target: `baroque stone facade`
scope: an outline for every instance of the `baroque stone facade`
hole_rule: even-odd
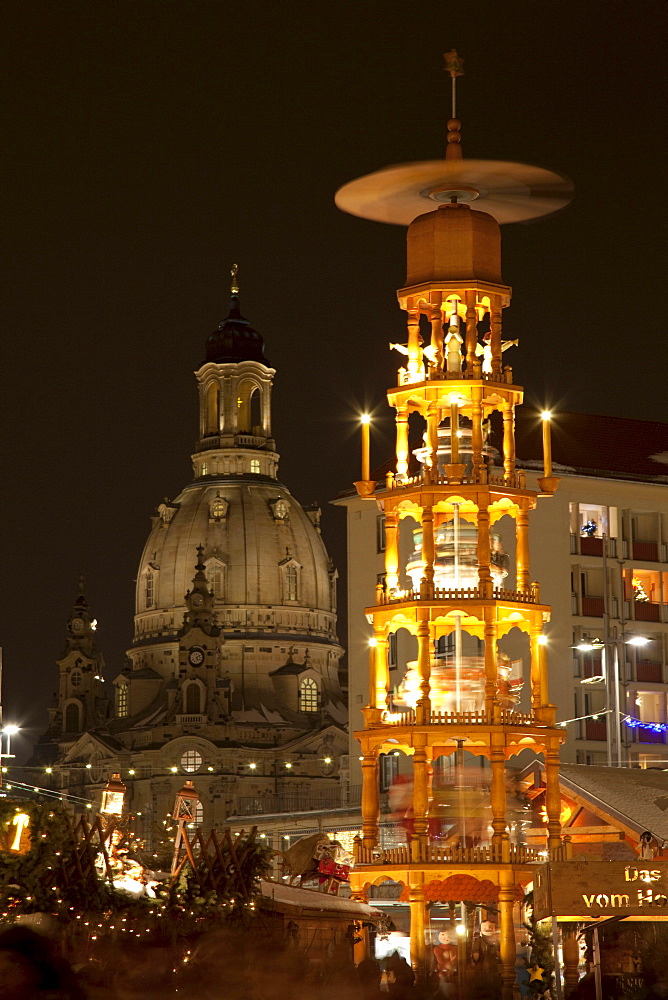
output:
[[[199,393],[199,439],[192,459],[194,478],[174,500],[165,499],[156,509],[137,575],[134,635],[124,668],[113,677],[113,707],[103,695],[102,666],[82,585],[68,628],[67,648],[59,663],[61,682],[56,706],[51,710],[48,729],[36,746],[35,760],[50,766],[51,782],[71,798],[95,802],[108,775],[119,770],[128,789],[127,802],[147,836],[172,808],[174,795],[186,775],[194,780],[201,797],[200,820],[206,827],[222,825],[228,815],[292,809],[340,800],[340,769],[347,767],[346,707],[337,671],[342,651],[336,633],[336,574],[320,534],[318,508],[303,508],[277,478],[278,458],[271,430],[271,394],[274,372],[265,356],[263,340],[240,313],[235,275],[229,314],[207,341],[205,360],[196,373]]]

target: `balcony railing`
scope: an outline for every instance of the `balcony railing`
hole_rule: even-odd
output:
[[[498,864],[502,863],[525,864],[544,860],[542,853],[530,847],[505,843],[501,846],[482,846],[470,848],[464,848],[436,845],[409,845],[387,849],[377,848],[366,848],[360,845],[356,847],[356,865],[386,865],[431,864]]]
[[[635,600],[633,603],[634,609],[634,619],[638,621],[658,622],[661,621],[661,605],[659,604],[647,601],[639,601]]]
[[[589,617],[602,617],[604,612],[604,597],[596,597],[582,596],[582,615]]]
[[[666,734],[663,732],[659,732],[642,728],[639,726],[633,729],[633,736],[634,742],[649,744],[666,744]]]
[[[641,682],[662,683],[662,667],[661,663],[647,660],[639,660],[636,664],[636,680]]]
[[[657,542],[647,541],[633,540],[632,545],[633,559],[645,561],[659,561],[659,547]]]
[[[448,589],[444,588],[434,588],[433,596],[427,597],[418,589],[383,591],[379,587],[376,594],[377,606],[384,606],[390,604],[419,601],[464,600],[482,600],[491,599],[517,603],[537,603],[541,600],[538,585],[532,583],[530,591],[525,592],[503,588],[493,588],[490,594],[486,596],[478,587]]]
[[[191,713],[189,714],[181,714],[176,716],[177,723],[184,724],[190,724],[203,725],[208,722],[208,716],[201,714],[195,714]]]
[[[605,719],[599,720],[587,719],[585,722],[585,739],[595,741],[605,741],[607,738],[607,728]]]
[[[482,467],[477,475],[470,473],[461,477],[457,482],[462,485],[481,485],[504,486],[517,489],[526,489],[526,475],[523,469],[513,473],[496,476],[488,473],[486,467]],[[389,490],[415,486],[451,485],[451,479],[442,473],[435,475],[420,473],[414,476],[405,476],[401,477],[387,476],[386,486]]]
[[[429,725],[440,725],[489,726],[494,724],[511,725],[534,725],[538,722],[532,713],[522,713],[504,709],[500,711],[499,723],[495,723],[493,716],[483,711],[471,711],[449,712],[431,711]],[[407,710],[388,713],[382,720],[383,724],[395,726],[411,726],[416,724],[416,713],[412,710]]]

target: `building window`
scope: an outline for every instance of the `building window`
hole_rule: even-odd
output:
[[[74,670],[71,674],[70,682],[72,687],[76,688],[80,686],[82,681],[82,673],[78,670]]]
[[[216,561],[212,561],[207,566],[207,575],[210,588],[213,592],[215,600],[223,600],[224,596],[225,572],[225,568],[223,564]]]
[[[318,711],[318,687],[315,681],[311,678],[306,678],[300,683],[299,700],[299,707],[301,712],[313,713]]]
[[[382,514],[377,517],[376,527],[377,552],[380,553],[385,551],[385,518]]]
[[[67,733],[78,733],[80,730],[80,706],[76,703],[70,703],[65,710],[65,724],[64,731]]]
[[[260,461],[257,459],[251,459],[250,464],[250,472],[254,474],[260,474]]]
[[[206,463],[202,463],[201,470],[201,475],[204,476],[208,475],[208,464]]]
[[[129,709],[128,686],[125,684],[120,684],[117,689],[117,713],[118,717],[127,717]]]
[[[379,759],[380,767],[379,774],[380,792],[387,792],[390,788],[394,780],[398,776],[399,770],[399,757],[392,753],[388,754],[381,754]]]
[[[191,683],[186,686],[185,709],[186,714],[201,714],[201,693],[199,685],[196,683]]]
[[[202,765],[203,761],[202,755],[197,750],[191,749],[186,751],[185,751],[181,758],[181,765],[186,772],[193,773],[198,771]]]
[[[150,570],[146,573],[145,580],[145,605],[148,609],[154,605],[155,597],[155,586],[154,575]]]
[[[284,567],[284,599],[290,601],[296,601],[298,598],[298,572],[297,568],[293,563]]]

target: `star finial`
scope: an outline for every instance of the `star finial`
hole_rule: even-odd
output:
[[[238,264],[234,263],[232,266],[230,274],[231,274],[231,293],[233,297],[239,294],[238,275]]]

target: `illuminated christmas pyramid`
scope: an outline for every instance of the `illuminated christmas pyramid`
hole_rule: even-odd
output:
[[[365,898],[369,886],[389,879],[402,883],[411,911],[411,960],[417,972],[425,971],[427,960],[428,901],[440,898],[434,886],[445,886],[443,900],[491,900],[500,920],[498,937],[504,998],[512,997],[516,958],[514,928],[520,914],[514,909],[532,878],[531,862],[541,856],[509,834],[508,762],[526,748],[545,757],[547,851],[561,851],[559,751],[565,732],[555,726],[555,708],[549,700],[543,628],[551,615],[530,575],[528,520],[540,494],[551,495],[558,482],[551,474],[548,430],[545,474],[538,491],[527,488],[523,472],[515,468],[514,417],[524,395],[503,359],[502,310],[510,304],[511,290],[502,280],[499,223],[539,217],[560,209],[570,198],[570,183],[556,173],[520,164],[462,159],[460,123],[454,114],[454,82],[462,64],[452,52],[445,59],[453,81],[453,108],[445,160],[391,167],[349,183],[335,197],[340,209],[365,218],[408,225],[406,285],[398,291],[399,305],[407,314],[407,343],[396,346],[403,356],[396,386],[388,390],[388,401],[396,413],[396,468],[378,485],[364,469],[357,493],[378,502],[385,518],[385,578],[366,614],[373,630],[365,729],[355,734],[361,745],[363,833],[351,882],[355,898]],[[410,758],[411,775],[403,777],[408,796],[407,846],[380,849],[378,756],[399,753]],[[451,803],[462,821],[439,822],[435,761],[461,760],[465,752],[485,760],[491,780],[474,795],[463,786],[452,790]],[[401,628],[417,640],[417,659],[409,666],[400,690],[391,690],[388,643]],[[525,712],[515,711],[524,678],[498,644],[512,630],[520,630],[529,646]],[[488,430],[497,413],[503,426],[502,475],[490,473]],[[419,472],[409,475],[409,417],[420,415],[424,445],[416,450]],[[505,516],[514,524],[513,559],[506,555],[494,527]],[[414,522],[411,556],[400,561],[399,532],[404,519]]]

